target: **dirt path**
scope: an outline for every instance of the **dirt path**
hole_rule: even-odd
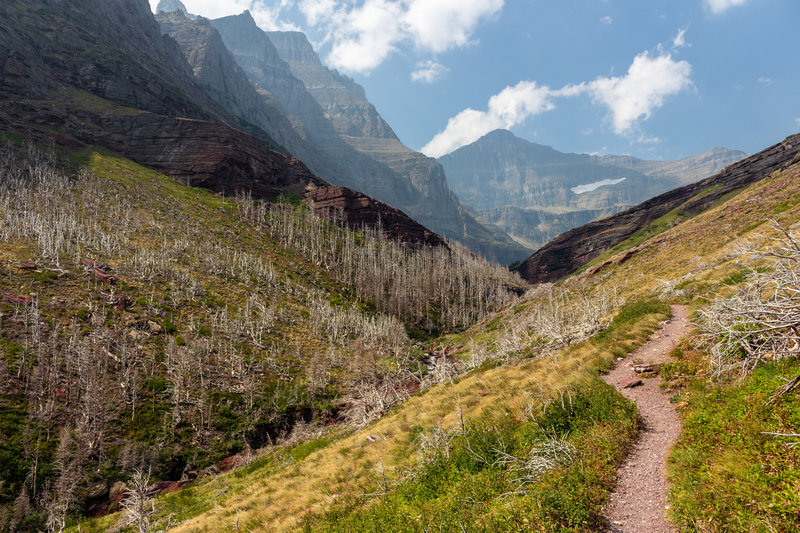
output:
[[[668,354],[677,343],[690,329],[687,311],[684,306],[672,306],[673,317],[641,347],[617,364],[616,368],[602,379],[618,388],[623,395],[637,404],[643,423],[639,438],[619,472],[618,481],[605,514],[610,526],[608,531],[623,533],[651,533],[674,532],[674,527],[665,519],[667,487],[665,472],[665,462],[670,449],[679,436],[681,425],[677,412],[669,401],[670,394],[663,392],[660,388],[661,380],[659,376],[647,378],[647,374],[638,374],[633,367],[639,365],[657,364],[669,361]],[[641,385],[630,386],[641,379]]]

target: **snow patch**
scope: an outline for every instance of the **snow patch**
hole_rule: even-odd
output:
[[[578,195],[588,192],[593,191],[601,187],[615,185],[624,181],[625,181],[625,177],[617,179],[607,179],[587,184],[581,185],[571,188],[572,192]]]

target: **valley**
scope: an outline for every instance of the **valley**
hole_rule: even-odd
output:
[[[285,25],[267,24],[261,9],[207,19],[176,0],[150,5],[143,0],[33,0],[6,6],[0,19],[0,532],[427,531],[792,531],[800,528],[800,305],[800,135],[778,136],[752,154],[720,147],[672,160],[564,153],[497,128],[435,159],[405,146],[358,81],[334,69],[320,47],[337,47]],[[543,111],[610,78],[544,91]]]

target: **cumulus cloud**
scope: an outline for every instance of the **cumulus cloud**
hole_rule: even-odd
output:
[[[489,99],[487,111],[481,111],[469,108],[450,118],[445,129],[434,137],[421,151],[431,157],[439,157],[465,145],[470,144],[491,131],[501,128],[509,128],[522,122],[532,116],[554,109],[553,97],[558,94],[545,86],[540,86],[531,81],[522,81],[516,85],[507,87]]]
[[[329,34],[333,40],[333,45],[327,61],[334,67],[353,72],[369,72],[378,66],[392,53],[403,36],[402,28],[396,23],[403,15],[402,6],[396,2],[385,0],[367,0],[363,5],[346,12],[337,11],[330,20],[337,20],[334,32]]]
[[[767,77],[759,77],[757,81],[759,84],[765,87],[769,87],[773,84],[773,80],[771,78]]]
[[[189,13],[201,15],[211,19],[240,13],[245,10],[251,8],[252,0],[229,0],[225,2],[221,2],[214,0],[181,0]],[[154,12],[160,0],[150,0],[151,7]]]
[[[322,30],[326,35],[324,42],[332,44],[327,60],[332,66],[346,71],[368,73],[382,63],[403,44],[410,44],[418,50],[436,53],[470,45],[475,30],[479,23],[499,13],[503,8],[504,0],[299,0],[298,6],[309,25]]]
[[[503,0],[410,0],[402,22],[416,46],[438,53],[454,48],[467,46],[476,27],[481,20],[497,13],[501,10],[504,4]]]
[[[450,70],[448,68],[434,60],[428,60],[417,63],[416,69],[411,74],[411,79],[417,82],[432,83],[440,78]]]
[[[648,52],[643,52],[635,57],[626,74],[618,77],[601,77],[589,82],[568,85],[555,90],[532,81],[523,81],[514,86],[510,86],[490,98],[485,111],[468,108],[449,119],[445,128],[420,150],[430,157],[438,157],[471,143],[492,130],[516,126],[537,115],[555,109],[557,99],[588,95],[597,103],[607,106],[614,131],[619,134],[629,136],[636,133],[638,122],[649,118],[655,110],[662,106],[666,97],[679,93],[691,87],[691,65],[685,61],[676,61],[666,52],[652,58]],[[638,142],[657,142],[656,138],[638,135]]]
[[[691,65],[685,61],[675,61],[669,53],[651,58],[648,52],[643,52],[635,57],[625,76],[600,78],[586,85],[594,100],[602,103],[609,107],[615,132],[619,134],[628,134],[639,119],[649,119],[653,111],[663,105],[664,98],[681,92],[692,86],[690,77]]]
[[[326,59],[331,66],[348,72],[369,73],[401,47],[410,46],[418,52],[436,54],[472,44],[474,32],[480,23],[497,15],[503,8],[505,0],[273,0],[269,2],[262,0],[183,0],[188,11],[211,19],[240,13],[248,9],[261,28],[268,30],[298,30],[297,26],[283,21],[282,14],[296,8],[303,16],[307,24],[322,34],[319,44],[330,46]],[[159,0],[150,0],[151,9],[155,10]],[[432,75],[420,73],[423,80]]]
[[[600,19],[600,23],[607,25],[609,25],[613,23],[613,18],[610,16],[605,16]]]
[[[748,0],[704,0],[705,5],[711,12],[716,13],[721,13],[727,10],[732,7],[744,4]]]

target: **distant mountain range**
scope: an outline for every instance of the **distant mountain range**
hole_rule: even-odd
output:
[[[627,156],[596,156],[562,153],[550,147],[532,143],[517,137],[508,130],[495,130],[475,142],[438,159],[445,169],[450,185],[461,200],[473,208],[479,217],[501,228],[522,244],[535,249],[568,230],[596,219],[608,216],[664,192],[705,178],[746,156],[743,152],[714,147],[703,154],[675,161],[649,161]]]
[[[654,237],[722,203],[748,186],[796,164],[800,155],[800,134],[788,137],[783,141],[726,167],[720,172],[703,180],[671,190],[607,218],[577,227],[552,240],[519,265],[514,268],[523,278],[532,283],[555,282],[575,272],[588,263],[606,261],[593,267],[590,273],[596,273],[610,266],[621,264],[643,250],[639,245],[650,238],[644,250],[660,244]],[[768,214],[758,214],[762,222],[768,218]],[[676,164],[666,164],[666,168],[681,168]]]

